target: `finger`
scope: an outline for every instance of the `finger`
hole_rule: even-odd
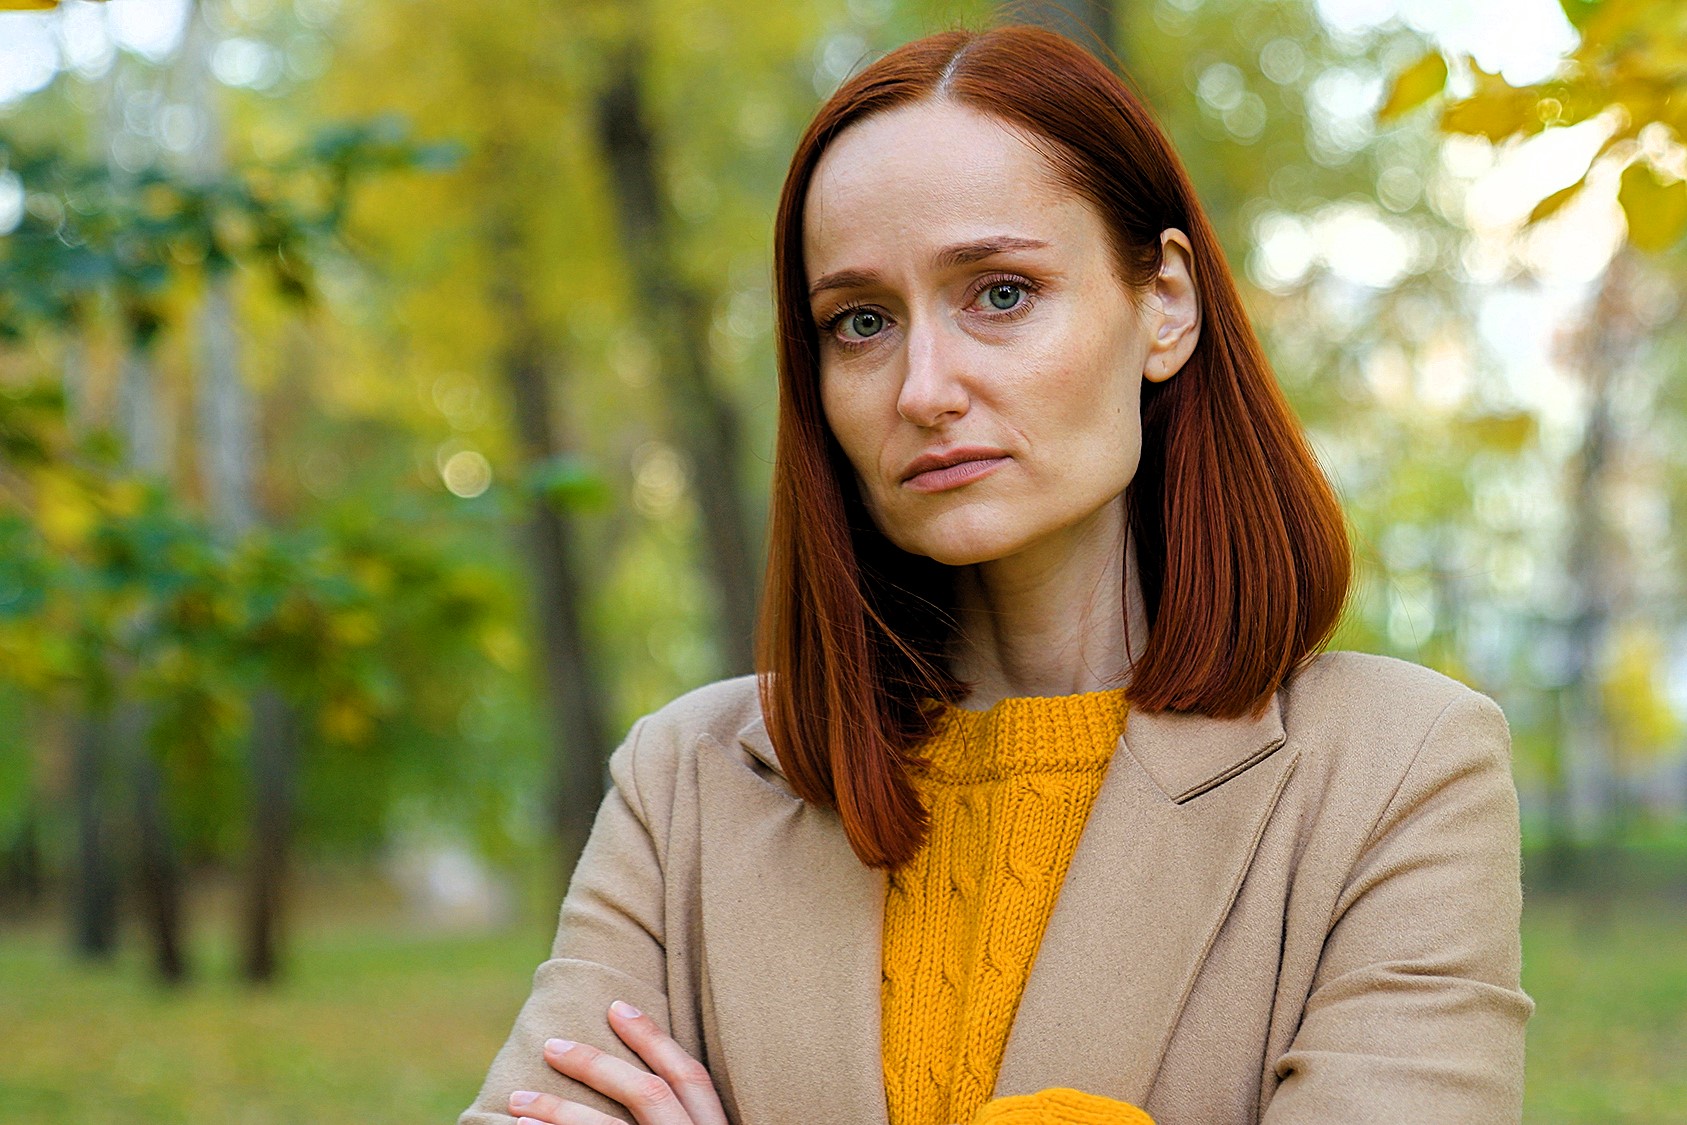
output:
[[[619,1103],[631,1112],[638,1125],[696,1125],[670,1086],[661,1076],[644,1070],[592,1046],[560,1039],[550,1039],[544,1045],[545,1059],[552,1067]]]
[[[526,1091],[515,1091],[509,1098],[510,1113],[517,1118],[518,1125],[627,1125],[625,1123],[585,1106],[552,1095]]]
[[[695,1125],[726,1125],[727,1121],[711,1076],[705,1067],[663,1030],[656,1020],[623,1001],[617,1001],[609,1007],[609,1023],[620,1038],[637,1053],[652,1070],[666,1081],[688,1113]]]

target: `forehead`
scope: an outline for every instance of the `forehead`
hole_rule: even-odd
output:
[[[951,242],[1011,228],[1017,233],[1047,239],[1092,236],[1101,223],[1091,207],[1057,180],[1055,170],[1024,132],[992,116],[948,101],[928,101],[871,116],[842,131],[822,156],[809,187],[803,214],[804,256],[810,277],[862,257]]]

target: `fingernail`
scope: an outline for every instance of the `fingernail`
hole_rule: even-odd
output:
[[[540,1096],[537,1092],[525,1091],[516,1091],[509,1097],[509,1105],[518,1108],[526,1106],[536,1100]]]
[[[573,1041],[553,1038],[546,1041],[545,1045],[545,1050],[550,1053],[557,1054],[561,1054],[566,1052],[576,1045]]]
[[[637,1018],[642,1014],[640,1010],[623,1001],[617,1000],[611,1004],[611,1010],[616,1014],[625,1018]]]

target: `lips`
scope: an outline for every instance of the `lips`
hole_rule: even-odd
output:
[[[990,447],[957,447],[951,449],[928,452],[914,459],[904,470],[902,478],[903,485],[917,491],[939,491],[965,484],[991,472],[1009,459],[1005,451]]]

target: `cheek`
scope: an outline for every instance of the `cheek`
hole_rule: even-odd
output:
[[[835,379],[828,379],[823,376],[820,383],[820,394],[823,418],[832,435],[859,476],[871,467],[876,456],[876,446],[868,411],[861,395],[851,393]]]
[[[1096,495],[1111,494],[1129,485],[1140,459],[1141,431],[1140,416],[1141,370],[1136,341],[1126,332],[1087,325],[1076,330],[1042,358],[1040,374],[1023,387],[1026,398],[1013,415],[1029,420],[1043,459],[1056,466],[1062,479],[1075,489],[1074,501],[1090,502]]]
[[[1141,360],[1137,355],[1137,342],[1128,333],[1102,330],[1086,326],[1077,329],[1046,352],[1035,366],[1042,371],[1023,388],[1025,396],[1038,400],[1024,416],[1049,418],[1074,440],[1116,443],[1127,438],[1133,446],[1140,429]]]

